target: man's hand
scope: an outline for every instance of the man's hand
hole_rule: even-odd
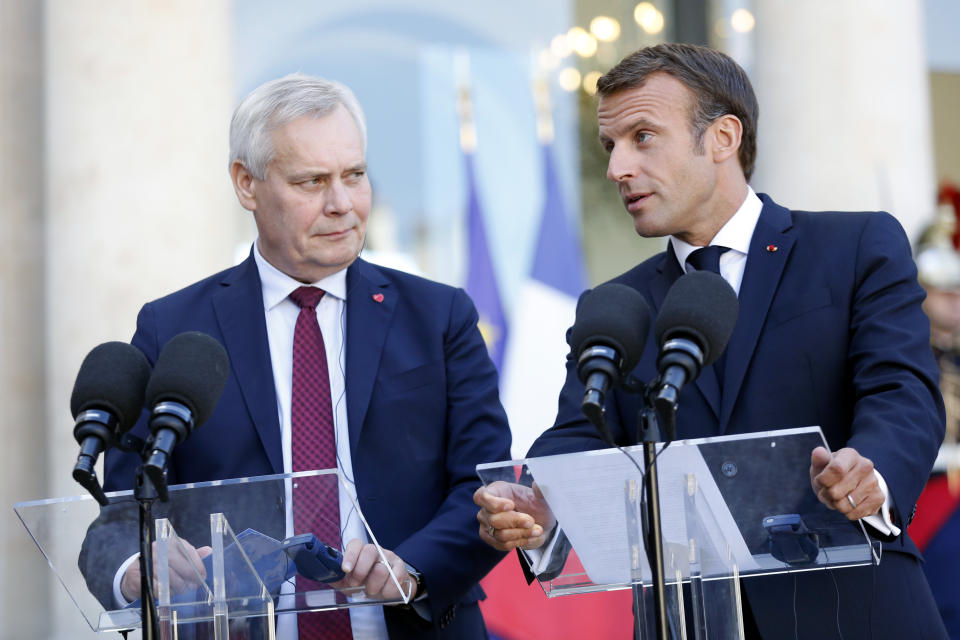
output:
[[[477,515],[480,537],[488,544],[501,551],[508,551],[515,548],[534,549],[543,545],[546,540],[546,534],[551,531],[556,522],[555,518],[536,483],[530,488],[523,485],[498,481],[477,490],[474,495],[474,503],[481,507]]]
[[[368,597],[384,600],[391,599],[399,599],[403,597],[392,579],[389,572],[381,559],[376,546],[353,538],[345,547],[341,568],[346,574],[345,578],[331,585],[338,589],[362,587]],[[392,571],[404,592],[412,598],[416,596],[416,581],[407,571],[405,561],[391,550],[383,549],[383,553]]]
[[[183,592],[200,584],[206,577],[206,570],[202,560],[212,553],[212,548],[208,546],[196,548],[181,538],[180,545],[172,544],[169,548],[170,589],[174,594]],[[121,593],[129,603],[140,597],[141,577],[139,557],[127,567],[121,581]],[[158,589],[157,574],[157,542],[152,544],[153,570],[154,579],[153,584],[154,590]]]
[[[811,457],[810,476],[813,489],[820,501],[827,506],[844,514],[849,520],[857,520],[877,513],[884,502],[885,498],[874,473],[874,466],[872,461],[851,448],[843,448],[831,455],[825,447],[817,447],[812,452]]]

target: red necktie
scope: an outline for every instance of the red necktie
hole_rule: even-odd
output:
[[[292,436],[292,468],[294,472],[333,468],[337,467],[336,444],[326,352],[315,309],[325,292],[321,289],[303,286],[291,293],[290,298],[301,307],[294,332],[291,416]],[[340,547],[338,483],[325,477],[303,479],[293,493],[294,533],[314,533],[320,541],[335,547]],[[352,640],[349,611],[343,609],[319,613],[303,613],[298,615],[299,640]],[[302,577],[297,577],[297,592],[303,592],[327,587]]]

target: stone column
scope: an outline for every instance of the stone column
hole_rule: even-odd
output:
[[[51,577],[38,551],[11,509],[14,502],[45,497],[47,490],[44,417],[44,287],[43,158],[43,5],[31,0],[5,0],[0,3],[0,204],[0,390],[0,404],[3,408],[0,424],[0,439],[3,443],[0,490],[3,515],[0,519],[0,617],[3,627],[2,635],[13,638],[48,637],[50,627],[44,604]]]
[[[753,3],[756,19],[752,76],[761,107],[757,171],[752,182],[757,191],[767,191],[786,207],[814,209],[883,209],[900,219],[912,241],[936,211],[928,72],[925,57],[922,1],[918,0],[851,0],[843,3],[830,0],[766,0]]]
[[[69,475],[77,453],[68,401],[81,360],[95,345],[110,340],[128,341],[135,330],[136,313],[142,304],[232,264],[236,239],[247,216],[234,201],[227,170],[229,119],[233,108],[229,2],[225,0],[198,3],[191,0],[128,2],[121,0],[47,0],[45,17],[46,89],[45,136],[46,230],[45,234],[47,331],[48,491],[55,496],[83,493]],[[82,621],[70,601],[58,593],[54,638],[78,638]],[[83,529],[68,535],[83,536]]]

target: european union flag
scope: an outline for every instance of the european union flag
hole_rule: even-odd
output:
[[[467,226],[469,251],[466,284],[465,288],[476,306],[479,314],[478,325],[493,361],[499,371],[502,362],[507,336],[507,327],[490,252],[477,188],[473,154],[465,151],[464,155],[468,190],[468,205]]]

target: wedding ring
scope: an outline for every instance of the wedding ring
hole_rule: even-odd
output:
[[[852,499],[852,495],[848,494],[846,497],[850,505],[856,510],[857,506],[853,498]]]
[[[495,527],[492,525],[490,525],[488,530],[488,534],[493,538],[496,531]]]

